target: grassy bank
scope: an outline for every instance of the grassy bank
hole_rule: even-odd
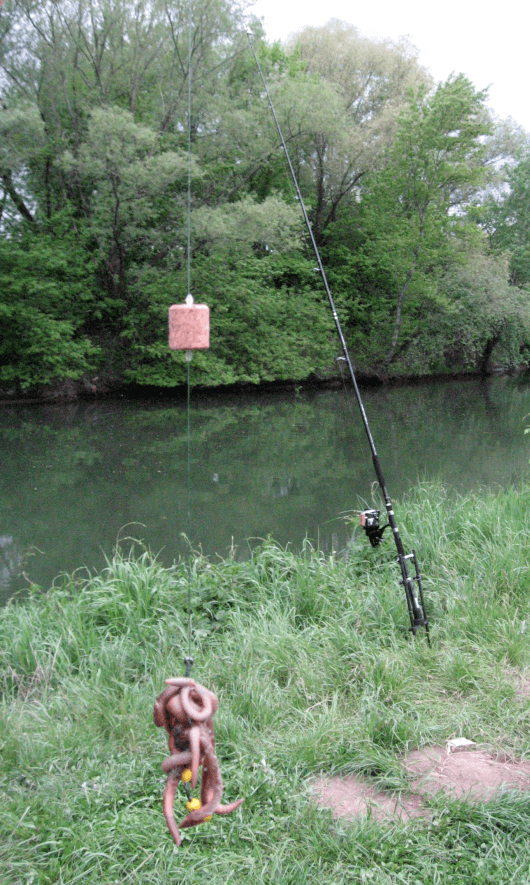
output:
[[[307,785],[318,772],[362,773],[392,791],[408,786],[398,762],[405,750],[463,735],[491,749],[501,748],[519,758],[530,756],[530,694],[524,681],[530,667],[530,490],[453,499],[439,486],[424,486],[397,508],[407,548],[415,546],[423,566],[433,645],[429,651],[423,636],[410,638],[405,604],[389,544],[374,552],[363,539],[354,540],[347,560],[328,558],[308,547],[300,556],[266,543],[245,562],[194,560],[192,578],[195,678],[218,693],[221,705],[215,719],[218,755],[225,784],[224,802],[246,795],[245,803],[234,815],[186,832],[181,850],[173,848],[160,808],[164,779],[159,764],[167,753],[166,739],[152,723],[152,706],[167,676],[181,674],[187,631],[185,566],[166,569],[145,554],[136,559],[117,556],[102,575],[61,581],[50,591],[0,611],[1,748],[0,881],[10,883],[197,885],[201,882],[321,885],[371,881],[379,883],[530,883],[530,795],[508,794],[483,807],[438,797],[430,822],[379,824],[370,818],[353,824],[335,820],[310,802]]]

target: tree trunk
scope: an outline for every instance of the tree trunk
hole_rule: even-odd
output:
[[[398,295],[397,303],[396,318],[394,324],[394,329],[390,348],[385,357],[383,363],[385,367],[388,367],[395,357],[399,338],[402,316],[402,308],[405,296],[414,272],[416,261],[414,264],[408,271],[405,282]]]
[[[19,213],[27,220],[33,224],[35,223],[35,219],[25,204],[21,196],[16,191],[11,176],[11,172],[6,172],[1,175],[4,187]]]
[[[491,366],[491,357],[494,349],[501,337],[501,329],[497,333],[493,335],[487,340],[481,356],[479,368],[480,373],[482,376],[486,376],[490,374]]]

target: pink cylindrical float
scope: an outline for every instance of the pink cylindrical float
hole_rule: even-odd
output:
[[[209,348],[209,306],[202,304],[194,304],[192,295],[188,295],[185,304],[172,305],[169,309],[169,348],[173,350],[196,350]]]

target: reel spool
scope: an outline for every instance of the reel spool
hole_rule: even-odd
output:
[[[383,533],[389,526],[388,522],[385,526],[380,527],[380,511],[375,509],[360,512],[360,523],[373,547],[377,547],[383,538]]]

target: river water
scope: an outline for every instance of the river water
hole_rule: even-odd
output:
[[[325,550],[343,548],[352,532],[342,515],[370,503],[374,476],[367,440],[355,400],[349,391],[305,391],[220,394],[192,392],[189,480],[186,405],[182,399],[115,399],[98,402],[4,407],[0,412],[0,602],[32,581],[47,588],[59,573],[82,567],[101,568],[119,541],[127,548],[129,538],[139,539],[169,565],[185,548],[182,532],[204,553],[225,555],[233,545],[241,558],[256,540],[270,536],[297,549],[307,536]],[[529,379],[497,378],[484,382],[469,380],[363,390],[363,398],[391,497],[398,498],[419,479],[439,478],[458,491],[515,484],[529,479],[530,437],[523,435],[530,411]]]

